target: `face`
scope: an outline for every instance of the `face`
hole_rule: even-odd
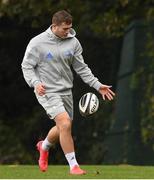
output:
[[[55,35],[56,35],[61,38],[66,38],[68,34],[69,33],[72,26],[72,24],[66,24],[65,22],[59,25],[52,24],[54,25],[52,25],[52,29]]]

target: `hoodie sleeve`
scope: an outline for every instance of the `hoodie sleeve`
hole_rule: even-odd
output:
[[[39,62],[39,53],[36,47],[31,45],[29,42],[29,45],[27,47],[23,60],[22,64],[21,64],[23,75],[25,79],[25,80],[30,87],[35,87],[35,85],[41,82],[36,74],[36,70],[35,69],[37,65]]]
[[[76,43],[74,55],[74,59],[72,63],[72,66],[74,70],[75,70],[78,75],[80,75],[81,79],[87,84],[91,87],[95,88],[98,91],[101,85],[102,85],[98,80],[92,73],[89,67],[88,66],[84,61],[82,54],[82,49],[81,45],[77,39]]]

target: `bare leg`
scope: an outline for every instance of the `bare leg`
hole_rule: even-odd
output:
[[[84,170],[80,169],[80,168],[76,160],[74,148],[74,144],[71,132],[72,122],[67,113],[67,111],[56,116],[55,119],[56,125],[59,131],[59,137],[60,143],[66,158],[69,164],[70,168],[70,174],[76,174],[81,175],[87,173]]]
[[[72,152],[74,152],[74,144],[73,139],[71,133],[72,122],[69,117],[67,113],[65,112],[63,113],[62,113],[56,116],[55,119],[56,125],[59,132],[59,137],[60,143],[64,153],[65,154]]]
[[[48,133],[47,138],[50,143],[55,144],[59,139],[59,131],[56,125],[55,127],[54,125],[53,129],[52,127]]]
[[[55,117],[56,126],[53,127],[49,132],[46,139],[50,142],[53,143],[54,143],[58,140],[58,136],[59,138],[61,147],[69,164],[70,168],[70,174],[79,174],[81,175],[86,173],[84,170],[80,169],[80,168],[76,160],[74,149],[74,144],[73,139],[71,133],[72,122],[69,117],[67,113],[68,112],[65,112],[60,114]],[[44,151],[43,148],[40,147],[41,143],[39,142],[38,146],[37,144],[38,149],[40,152],[39,164],[41,171],[46,171],[48,166],[48,151]],[[45,139],[44,143],[46,141]]]

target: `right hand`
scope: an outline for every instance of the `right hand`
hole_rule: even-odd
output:
[[[40,83],[36,85],[35,88],[36,93],[41,96],[45,95],[45,85],[41,83]]]

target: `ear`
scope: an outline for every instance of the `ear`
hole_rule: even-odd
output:
[[[52,27],[56,27],[56,24],[52,24]]]
[[[56,24],[52,24],[52,29],[53,31],[57,29],[57,25]]]

